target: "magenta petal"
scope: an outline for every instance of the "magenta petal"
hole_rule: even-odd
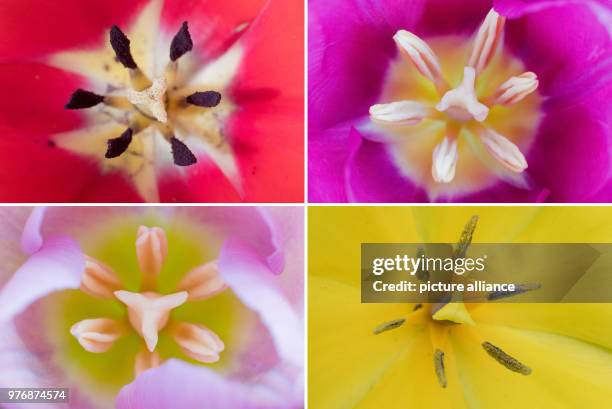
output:
[[[389,0],[382,2],[374,2],[363,0],[349,2],[341,0],[321,1],[309,1],[309,120],[312,126],[325,128],[367,113],[368,106],[374,103],[379,94],[388,63],[397,52],[392,37],[398,29],[412,29],[420,16],[424,1],[417,0]]]
[[[529,153],[527,159],[530,164],[529,171],[538,185],[548,189],[551,193],[548,200],[556,202],[577,201],[585,201],[589,196],[596,195],[609,178],[611,162],[609,154],[611,147],[610,130],[607,124],[593,116],[592,112],[582,106],[556,111],[546,117],[540,128],[536,142]]]
[[[171,359],[158,368],[149,370],[140,375],[136,380],[122,389],[116,400],[116,409],[165,409],[169,408],[192,409],[278,409],[295,407],[286,401],[284,396],[274,393],[270,388],[256,384],[245,384],[232,380],[226,379],[206,367],[192,365],[182,361]]]
[[[344,171],[349,154],[348,147],[348,138],[350,126],[342,124],[322,131],[310,130],[308,139],[309,147],[308,154],[309,188],[308,197],[310,202],[346,202],[347,200],[344,176]]]
[[[350,132],[350,146],[351,154],[345,171],[348,195],[350,200],[356,202],[422,202],[427,201],[427,196],[424,190],[418,187],[411,181],[401,174],[393,162],[385,144],[374,142],[364,138],[354,127]]]
[[[561,6],[569,4],[583,4],[588,3],[599,4],[605,7],[612,8],[612,0],[494,0],[494,8],[501,14],[510,18],[518,18],[528,13],[535,12],[548,8],[548,7]]]
[[[419,20],[415,33],[420,36],[456,34],[471,36],[475,30],[479,27],[491,7],[491,0],[427,0],[424,8],[422,17]]]
[[[77,243],[68,237],[62,236],[54,236],[47,239],[39,250],[30,256],[26,262],[17,270],[11,278],[0,290],[0,323],[9,320],[22,311],[30,304],[52,292],[67,289],[78,288],[85,263],[84,257]]]
[[[304,346],[302,321],[282,292],[278,282],[262,258],[250,247],[240,240],[235,238],[230,238],[223,246],[219,259],[219,269],[222,276],[232,290],[245,305],[256,312],[273,337],[276,350],[281,357],[299,367],[303,365]]]
[[[597,91],[603,87],[609,87],[612,82],[612,43],[610,34],[604,25],[600,24],[593,11],[583,3],[564,2],[563,7],[549,7],[538,11],[525,14],[521,19],[508,21],[507,32],[507,44],[523,61],[528,69],[536,73],[540,82],[539,91],[548,97],[569,99],[575,101]],[[559,101],[550,101],[554,104],[559,104]]]

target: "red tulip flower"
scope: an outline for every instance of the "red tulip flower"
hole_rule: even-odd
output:
[[[131,202],[135,201],[258,202],[294,202],[303,201],[303,3],[298,0],[150,0],[63,0],[59,2],[5,0],[0,7],[0,25],[4,32],[0,45],[0,86],[5,96],[0,103],[0,200],[18,202]]]

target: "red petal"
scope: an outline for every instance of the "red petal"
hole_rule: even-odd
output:
[[[240,107],[240,111],[231,121],[230,132],[237,155],[245,187],[246,201],[261,202],[273,201],[286,202],[303,202],[304,160],[304,7],[302,1],[271,0],[244,37],[245,55],[233,86],[232,97]]]
[[[3,136],[16,135],[23,138],[42,137],[72,129],[80,125],[80,115],[73,111],[64,110],[64,106],[72,93],[76,89],[82,84],[79,77],[48,66],[36,63],[5,63],[0,65],[0,87],[6,97],[0,99],[0,130]]]
[[[115,202],[138,201],[139,197],[133,192],[124,179],[117,175],[100,175],[97,165],[61,149],[40,141],[24,138],[3,136],[0,140],[0,187],[0,202]]]
[[[188,181],[176,171],[167,172],[161,176],[159,182],[160,200],[162,202],[239,202],[241,199],[236,191],[217,166],[210,161],[207,161],[205,156],[199,156],[197,165],[192,166],[187,169]]]
[[[7,97],[0,99],[0,167],[0,202],[71,202],[94,201],[98,202],[115,201],[140,201],[139,197],[121,176],[109,174],[102,177],[97,165],[90,161],[53,146],[49,139],[49,135],[74,129],[81,125],[80,113],[63,109],[73,90],[83,85],[81,77],[37,63],[0,63],[0,87]]]
[[[172,35],[176,33],[184,21],[188,21],[190,33],[194,43],[194,47],[199,53],[208,58],[218,55],[230,46],[240,34],[235,31],[242,24],[253,20],[261,10],[266,0],[165,0],[162,16],[162,23],[166,31]]]
[[[129,18],[144,4],[147,0],[62,0],[61,2],[45,0],[3,0],[0,9],[0,26],[3,34],[0,40],[0,61],[5,61],[11,59],[22,59],[41,56],[64,49],[103,41],[103,37],[108,29],[114,24],[123,24]]]

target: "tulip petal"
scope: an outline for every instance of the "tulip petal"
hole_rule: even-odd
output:
[[[351,154],[345,172],[349,200],[359,202],[420,202],[428,200],[425,191],[417,186],[410,180],[401,174],[399,170],[392,161],[386,145],[366,140],[354,127],[350,132],[350,137]]]
[[[4,164],[0,173],[0,183],[3,187],[0,193],[0,201],[9,202],[66,202],[100,201],[122,202],[139,200],[137,196],[122,177],[116,174],[102,175],[99,169],[92,163],[58,147],[49,139],[49,135],[70,130],[80,126],[81,122],[78,115],[62,108],[71,93],[82,84],[78,77],[38,63],[2,63],[0,70],[0,86],[11,98],[0,99],[0,130],[3,136],[0,142],[0,161]]]
[[[119,394],[116,401],[116,409],[165,409],[171,407],[175,407],[183,409],[200,409],[205,402],[206,407],[212,409],[240,408],[247,409],[277,409],[294,408],[293,404],[287,402],[286,395],[279,394],[264,385],[258,384],[248,384],[224,378],[210,369],[171,359],[158,368],[151,369],[143,373],[133,382],[124,387]]]
[[[28,259],[14,274],[11,278],[0,290],[0,322],[7,321],[25,309],[28,305],[52,292],[61,290],[78,288],[80,284],[80,278],[85,266],[85,260],[77,243],[68,237],[62,236],[55,236],[47,238],[41,248]]]
[[[511,329],[500,326],[479,325],[475,327],[459,326],[451,338],[457,359],[463,388],[471,392],[467,400],[470,407],[490,406],[494,401],[496,407],[502,408],[531,407],[596,407],[605,406],[612,383],[612,354],[607,350],[571,338],[534,331]],[[523,375],[510,371],[488,355],[481,345],[485,341],[491,343],[533,370],[529,375]],[[562,306],[556,303],[552,308]],[[524,317],[524,321],[529,321],[529,317]],[[507,305],[513,307],[519,304]]]
[[[2,261],[0,268],[0,288],[10,277],[19,266],[27,259],[27,255],[23,251],[19,238],[23,233],[23,227],[27,222],[31,214],[31,208],[25,207],[2,207],[0,210],[0,219],[4,221],[0,226],[0,258]]]
[[[511,304],[495,303],[474,310],[473,319],[480,323],[495,324],[515,328],[549,333],[572,338],[588,343],[600,346],[604,348],[612,349],[612,329],[609,324],[612,319],[612,310],[608,304],[589,304],[585,303],[575,304]]]
[[[24,252],[30,255],[38,251],[43,244],[43,238],[41,232],[41,225],[43,221],[46,209],[43,207],[38,207],[33,210],[25,224],[21,238],[21,247]]]
[[[308,142],[308,202],[347,202],[346,185],[344,177],[344,171],[349,154],[347,147],[351,126],[343,124],[323,130],[309,129]]]
[[[588,3],[599,4],[604,7],[612,8],[612,1],[608,0],[557,0],[537,0],[533,1],[517,0],[494,0],[494,6],[497,11],[510,18],[516,18],[521,17],[526,14],[536,12],[551,7],[558,6],[562,6],[573,3],[575,4]]]
[[[383,321],[407,316],[413,307],[405,304],[362,304],[358,287],[346,285],[330,279],[319,277],[311,277],[309,287],[310,298],[318,301],[310,304],[309,315],[315,319],[311,320],[309,350],[317,352],[309,356],[309,372],[316,375],[309,378],[309,404],[314,407],[321,408],[355,407],[374,389],[375,397],[381,398],[385,382],[399,382],[403,385],[401,391],[411,388],[411,381],[417,378],[434,379],[433,360],[429,359],[429,366],[425,372],[415,372],[408,380],[405,376],[406,372],[401,366],[410,371],[414,364],[407,364],[407,359],[418,358],[414,353],[420,353],[418,347],[425,347],[424,342],[427,334],[412,323],[404,325],[398,329],[377,335],[371,332]],[[389,396],[383,402],[376,403],[375,407],[387,407],[388,399],[394,399]],[[388,407],[397,407],[397,402]],[[414,407],[422,407],[416,403]]]
[[[27,2],[16,0],[7,0],[2,2],[2,10],[0,14],[0,25],[5,31],[4,41],[0,42],[0,58],[4,60],[33,58],[42,56],[61,49],[90,45],[102,39],[103,33],[114,24],[121,24],[126,21],[140,9],[147,0],[93,0],[86,3],[79,0],[64,0],[60,8],[56,4],[43,0],[35,0]]]
[[[508,21],[507,45],[516,52],[529,70],[535,72],[540,80],[539,89],[542,94],[549,97],[556,97],[575,101],[588,96],[603,87],[609,88],[612,81],[611,72],[612,60],[611,56],[612,40],[607,29],[595,19],[595,14],[583,1],[573,2],[558,2],[558,7],[537,7],[545,2],[533,2],[538,10],[526,14],[521,19]]]
[[[242,33],[244,28],[244,24],[252,22],[261,10],[266,0],[251,0],[247,2],[236,0],[165,0],[162,12],[162,28],[173,35],[185,20],[189,22],[189,29],[194,45],[194,51],[198,52],[200,56],[208,60],[214,58],[227,50]]]
[[[536,142],[530,150],[527,156],[527,161],[530,165],[529,172],[533,177],[537,185],[547,188],[550,192],[549,200],[557,202],[576,201],[582,201],[587,197],[597,193],[605,184],[609,178],[609,171],[611,160],[609,153],[610,145],[610,133],[609,126],[596,114],[598,100],[605,104],[605,95],[612,95],[612,86],[608,91],[603,93],[602,97],[593,97],[593,106],[583,104],[565,109],[557,109],[546,116],[539,130]],[[579,135],[588,135],[588,138],[580,138]]]
[[[219,259],[219,270],[224,280],[242,302],[257,313],[272,335],[277,351],[281,357],[299,367],[303,365],[304,344],[302,322],[300,318],[282,292],[279,285],[269,268],[253,248],[236,238],[229,238],[222,247]]]
[[[340,0],[328,1],[309,2],[309,119],[314,127],[323,129],[360,116],[367,115],[368,107],[374,104],[381,90],[381,84],[389,62],[398,53],[392,38],[398,29],[412,30],[421,15],[425,1],[386,1],[375,5],[368,1],[363,0],[349,3]]]
[[[267,4],[240,41],[240,45],[244,50],[244,55],[230,91],[232,99],[242,108],[228,121],[229,133],[232,137],[245,193],[244,201],[255,201],[298,202],[303,201],[304,161],[304,77],[303,30],[304,10],[300,2],[271,0]]]

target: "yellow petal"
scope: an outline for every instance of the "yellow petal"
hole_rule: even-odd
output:
[[[311,274],[332,278],[355,287],[360,287],[360,243],[393,242],[413,242],[417,236],[410,208],[392,207],[357,207],[353,208],[339,207],[311,207],[309,211],[309,243],[311,250],[309,264]]]
[[[539,332],[521,330],[492,326],[480,325],[476,328],[464,326],[459,327],[452,338],[460,370],[460,376],[464,389],[472,393],[466,395],[470,407],[516,408],[518,407],[545,408],[604,407],[609,403],[610,391],[612,387],[612,355],[609,351],[571,338]],[[523,375],[509,370],[490,357],[481,346],[482,341],[490,342],[532,369],[531,375]]]
[[[309,396],[310,406],[323,409],[328,408],[350,408],[363,399],[397,359],[413,348],[414,337],[420,332],[428,336],[423,330],[423,324],[407,323],[396,329],[377,335],[373,334],[372,330],[382,322],[406,316],[412,312],[412,307],[404,304],[361,304],[359,290],[336,281],[317,277],[310,277],[309,292],[312,301],[309,307]],[[433,362],[431,368],[433,374]]]
[[[573,304],[528,304],[520,303],[510,304],[493,303],[489,304],[482,304],[470,312],[474,320],[480,324],[484,323],[502,325],[509,327],[549,332],[570,337],[607,348],[612,349],[612,304],[591,304],[587,303]]]
[[[382,375],[378,381],[356,407],[360,409],[377,409],[434,408],[439,409],[448,408],[458,409],[467,407],[464,402],[463,392],[457,376],[457,369],[453,351],[448,348],[445,351],[444,364],[447,381],[447,387],[443,388],[439,385],[435,372],[433,358],[434,351],[428,333],[422,332],[415,335],[411,340],[412,346],[401,355],[397,357]]]
[[[413,207],[415,222],[418,226],[420,235],[425,242],[438,242],[453,243],[457,242],[466,223],[475,215],[479,217],[472,242],[491,243],[506,242],[513,241],[517,234],[527,228],[539,212],[539,208],[533,207],[494,207],[472,206],[462,206],[460,207]]]

